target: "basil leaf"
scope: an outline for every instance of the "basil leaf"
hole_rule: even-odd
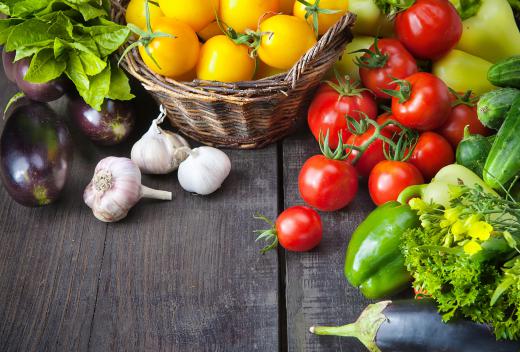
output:
[[[90,76],[94,76],[100,73],[107,67],[107,63],[99,58],[95,55],[89,52],[82,51],[78,53],[84,68],[85,73]]]
[[[14,61],[16,61],[15,62],[27,57],[30,57],[37,53],[37,52],[41,50],[41,48],[39,47],[23,47],[15,51],[17,52],[16,53]]]
[[[74,52],[70,52],[65,73],[71,80],[75,85],[80,95],[84,96],[90,87],[90,82],[89,78],[84,71],[83,66],[80,59],[78,54]]]
[[[109,92],[110,87],[111,75],[110,69],[107,65],[107,68],[97,75],[91,78],[90,83],[90,87],[86,94],[82,95],[83,98],[90,106],[99,111],[105,99]]]
[[[131,31],[125,26],[118,25],[109,21],[102,20],[99,22],[103,25],[88,27],[84,27],[84,31],[90,35],[95,42],[102,57],[106,57],[114,52],[127,41]]]
[[[110,88],[108,93],[107,98],[114,100],[132,100],[135,96],[131,92],[131,90],[128,77],[126,75],[118,65],[112,65],[111,70],[111,75]]]
[[[67,63],[55,60],[54,53],[52,49],[42,49],[35,54],[31,61],[30,66],[24,78],[26,80],[33,83],[44,83],[52,80],[62,75],[66,68],[66,64]]]
[[[5,45],[7,51],[13,51],[19,48],[31,45],[34,46],[46,46],[52,44],[54,41],[55,36],[48,32],[50,25],[38,19],[30,19],[15,26],[11,32],[7,40],[6,47]]]

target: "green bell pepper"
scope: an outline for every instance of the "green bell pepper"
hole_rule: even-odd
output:
[[[407,229],[419,226],[419,219],[415,212],[407,205],[396,202],[388,202],[374,210],[359,226],[354,233],[347,249],[344,273],[348,281],[354,286],[359,287],[364,296],[371,299],[378,299],[400,292],[408,286],[411,277],[404,265],[404,259],[400,250],[400,234]]]

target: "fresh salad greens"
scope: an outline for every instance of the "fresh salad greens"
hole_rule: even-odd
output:
[[[450,207],[445,208],[439,205],[427,203],[418,198],[411,199],[410,206],[420,214],[421,227],[405,231],[402,237],[402,249],[407,267],[415,279],[414,287],[432,296],[436,301],[445,321],[458,317],[466,317],[476,322],[491,324],[498,339],[518,339],[520,335],[520,252],[520,204],[509,198],[502,198],[484,191],[480,186],[469,188],[465,186],[454,186],[450,191],[451,197]]]
[[[31,65],[25,77],[27,81],[35,83],[47,82],[64,74],[73,82],[79,93],[88,104],[99,111],[105,98],[116,100],[129,100],[133,98],[128,80],[124,72],[110,60],[110,55],[125,43],[130,33],[129,28],[109,21],[109,5],[107,1],[93,0],[0,0],[0,11],[10,18],[0,20],[0,43],[7,52],[16,51],[15,61],[28,57],[32,57]]]

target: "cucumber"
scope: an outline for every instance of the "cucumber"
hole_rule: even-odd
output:
[[[488,79],[493,85],[501,87],[511,87],[520,88],[520,56],[514,56],[507,59],[501,61],[495,64],[489,69],[488,74]]]
[[[503,124],[497,134],[494,142],[485,164],[484,169],[484,181],[491,187],[495,189],[501,189],[520,172],[520,97],[517,97],[507,114]]]
[[[498,130],[502,124],[506,115],[515,99],[520,96],[520,90],[513,88],[501,88],[489,92],[482,95],[478,103],[477,108],[478,117],[484,126]]]
[[[459,144],[456,151],[456,159],[457,163],[471,170],[482,178],[483,176],[484,165],[492,147],[492,139],[478,134],[471,135],[467,125],[464,132],[464,139]]]

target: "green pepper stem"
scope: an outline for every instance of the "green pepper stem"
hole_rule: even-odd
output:
[[[418,197],[422,197],[422,195],[423,191],[426,186],[425,184],[421,185],[413,185],[406,188],[399,194],[397,201],[402,204],[408,204],[408,201],[413,198]]]

